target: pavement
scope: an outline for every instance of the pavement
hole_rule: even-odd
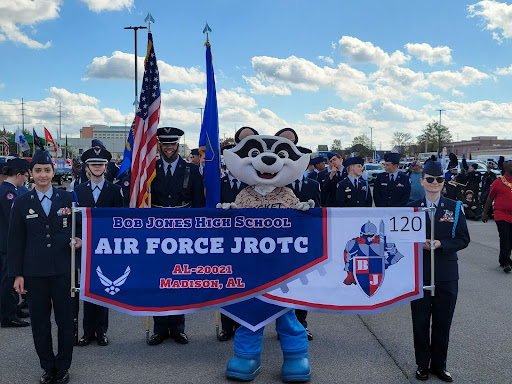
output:
[[[148,346],[145,342],[145,318],[132,316],[111,310],[109,332],[110,344],[104,348],[94,344],[75,348],[70,373],[72,383],[102,384],[161,383],[228,383],[224,376],[225,366],[233,352],[233,341],[217,342],[215,334],[215,315],[213,310],[202,311],[186,315],[186,331],[190,341],[188,345],[178,345],[171,339],[158,346]],[[512,274],[505,274],[498,264],[498,237],[495,222],[468,222],[471,239],[469,247],[459,253],[460,280],[458,301],[453,321],[448,359],[448,368],[457,383],[512,383],[509,366],[512,348],[508,334],[512,313],[510,294],[512,290]],[[312,370],[311,383],[364,383],[395,384],[416,382],[411,319],[409,305],[405,304],[379,313],[370,315],[336,314],[310,312],[308,316],[309,328],[314,336],[309,348]],[[31,328],[12,329],[0,328],[0,383],[37,383],[42,371],[33,345]],[[261,384],[280,383],[282,355],[273,324],[265,328],[261,374],[252,382]],[[428,382],[442,382],[432,375]],[[54,337],[57,330],[55,324],[53,330]]]

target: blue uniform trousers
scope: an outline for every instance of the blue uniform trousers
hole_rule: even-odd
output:
[[[450,328],[457,299],[458,285],[458,280],[452,281],[435,281],[435,297],[431,296],[430,291],[425,291],[423,298],[411,302],[411,308],[413,324],[413,331],[416,363],[420,367],[425,368],[432,367],[436,369],[446,369],[446,363]]]
[[[53,370],[68,370],[71,364],[73,345],[73,331],[74,327],[73,316],[73,301],[70,295],[70,279],[69,275],[57,275],[59,276],[41,277],[25,276],[25,289],[28,291],[27,296],[31,319],[32,330],[35,347],[40,360],[41,368],[46,371]],[[55,356],[53,349],[51,330],[51,314],[52,306],[54,311],[55,319],[58,329],[58,352]]]
[[[291,310],[276,319],[276,331],[280,337],[281,348],[283,352],[295,352],[306,351],[308,348],[308,341],[305,329],[297,319],[294,310]],[[259,355],[262,350],[264,326],[254,332],[244,326],[240,326],[235,333],[234,344],[235,355]]]
[[[13,286],[14,284],[14,278],[8,277],[7,262],[7,254],[4,252],[0,252],[0,321],[5,324],[16,319],[17,306],[18,300],[18,294],[14,290]]]

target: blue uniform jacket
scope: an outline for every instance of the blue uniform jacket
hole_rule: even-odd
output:
[[[470,239],[465,216],[461,208],[460,210],[454,236],[452,239],[452,231],[454,224],[456,212],[455,213],[456,201],[441,196],[435,215],[435,239],[441,241],[441,247],[435,250],[434,258],[435,268],[435,281],[449,281],[458,280],[459,276],[458,272],[457,251],[464,249],[468,246]],[[430,284],[431,270],[431,261],[430,250],[423,250],[423,276],[425,284]],[[426,198],[409,203],[407,206],[414,207],[426,207]],[[426,238],[430,240],[431,234],[430,229],[431,223],[430,218],[430,214],[424,213],[428,216],[425,222],[426,226]]]
[[[74,191],[77,195],[79,207],[123,207],[123,197],[121,194],[121,187],[105,180],[104,184],[97,201],[95,203],[91,187],[91,182],[83,183],[75,187]]]
[[[336,206],[336,202],[337,184],[341,181],[348,176],[348,174],[345,167],[339,174],[335,174],[331,180],[330,176],[330,172],[328,170],[323,177],[321,182],[322,198],[322,206],[331,207]]]
[[[382,173],[378,174],[374,182],[373,196],[376,207],[401,207],[406,206],[409,200],[411,187],[410,183],[409,176],[404,173],[399,171],[396,178],[392,183],[390,180],[390,175],[387,173]]]
[[[70,245],[72,218],[71,212],[72,202],[75,201],[72,193],[53,188],[52,202],[51,209],[47,218],[39,200],[35,189],[30,192],[16,198],[11,213],[8,240],[8,260],[9,276],[52,276],[70,273],[71,264],[70,259]],[[77,236],[81,236],[80,221],[77,217]]]
[[[338,183],[336,197],[336,206],[343,207],[372,207],[372,195],[367,181],[360,176],[357,189],[353,184],[348,177]]]
[[[321,199],[320,186],[319,182],[308,177],[303,177],[302,186],[298,195],[296,194],[292,184],[286,185],[291,189],[295,192],[294,193],[301,202],[306,202],[311,199],[315,202],[315,208],[321,207]]]
[[[248,185],[240,181],[240,185],[239,189],[238,187],[234,189],[231,188],[231,183],[228,176],[225,176],[221,178],[221,203],[231,203],[235,201],[236,197],[240,191],[246,187]]]
[[[194,208],[204,207],[205,203],[203,178],[199,171],[199,166],[189,163],[179,157],[177,165],[173,175],[166,175],[163,166],[163,162],[160,158],[156,163],[156,176],[151,185],[152,205],[164,207],[177,207],[185,205]],[[184,190],[183,186],[187,168],[189,168],[189,177],[187,185]]]
[[[7,238],[10,214],[12,205],[15,198],[19,195],[16,187],[10,182],[4,181],[0,186],[0,253],[7,253]]]

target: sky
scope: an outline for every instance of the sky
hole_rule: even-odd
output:
[[[410,133],[414,139],[428,123],[439,120],[439,108],[442,112],[442,124],[449,128],[454,140],[468,140],[474,136],[492,135],[512,140],[512,1],[448,1],[372,0],[350,1],[262,0],[255,2],[232,0],[203,1],[131,0],[0,0],[0,124],[13,133],[22,123],[22,97],[24,101],[24,127],[43,133],[43,125],[55,136],[59,128],[59,108],[62,112],[61,136],[78,137],[81,127],[97,124],[130,125],[134,115],[134,32],[123,27],[148,25],[143,21],[150,10],[155,22],[151,27],[160,75],[162,98],[160,126],[173,126],[184,129],[186,145],[197,147],[200,129],[200,114],[206,99],[205,54],[203,27],[207,21],[212,30],[210,34],[219,108],[220,138],[233,137],[237,128],[250,125],[261,134],[273,134],[286,126],[297,130],[300,145],[316,150],[318,144],[331,145],[336,138],[348,147],[355,136],[370,134],[377,149],[390,148],[394,132]],[[148,32],[139,29],[137,49],[140,88]]]

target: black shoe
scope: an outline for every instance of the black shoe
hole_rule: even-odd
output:
[[[148,345],[153,345],[151,346],[157,345],[162,343],[164,339],[158,334],[155,334],[151,335],[148,341]]]
[[[98,345],[103,346],[107,346],[109,342],[107,335],[104,333],[97,336],[97,341]]]
[[[506,273],[510,273],[512,270],[511,266],[509,265],[505,265],[503,269],[504,272]]]
[[[313,336],[311,332],[306,328],[305,330],[306,330],[308,340],[310,341],[313,340]]]
[[[429,375],[429,370],[426,368],[422,368],[418,366],[416,372],[416,379],[423,381],[425,381],[428,379]]]
[[[181,332],[176,334],[171,334],[171,336],[174,340],[176,343],[183,344],[188,344],[188,338],[186,334]]]
[[[453,382],[453,379],[450,373],[445,369],[436,369],[431,367],[430,370],[429,368],[430,373],[434,374],[441,380],[445,382]]]
[[[230,340],[233,334],[234,333],[229,331],[223,330],[221,330],[217,336],[217,339],[220,341],[226,341]]]
[[[58,384],[68,383],[69,381],[69,375],[68,370],[60,370],[62,371],[57,371],[55,375],[55,383]]]
[[[30,325],[30,322],[23,320],[19,319],[15,319],[5,323],[1,323],[0,325],[2,328],[19,327],[26,327]]]
[[[23,311],[20,309],[18,309],[16,314],[18,318],[22,319],[25,318],[29,318],[30,316],[31,315],[27,312]]]
[[[86,346],[90,344],[95,338],[96,337],[92,336],[83,335],[78,342],[78,346]]]
[[[40,384],[49,384],[54,382],[55,376],[55,371],[51,370],[44,372],[40,379]]]

